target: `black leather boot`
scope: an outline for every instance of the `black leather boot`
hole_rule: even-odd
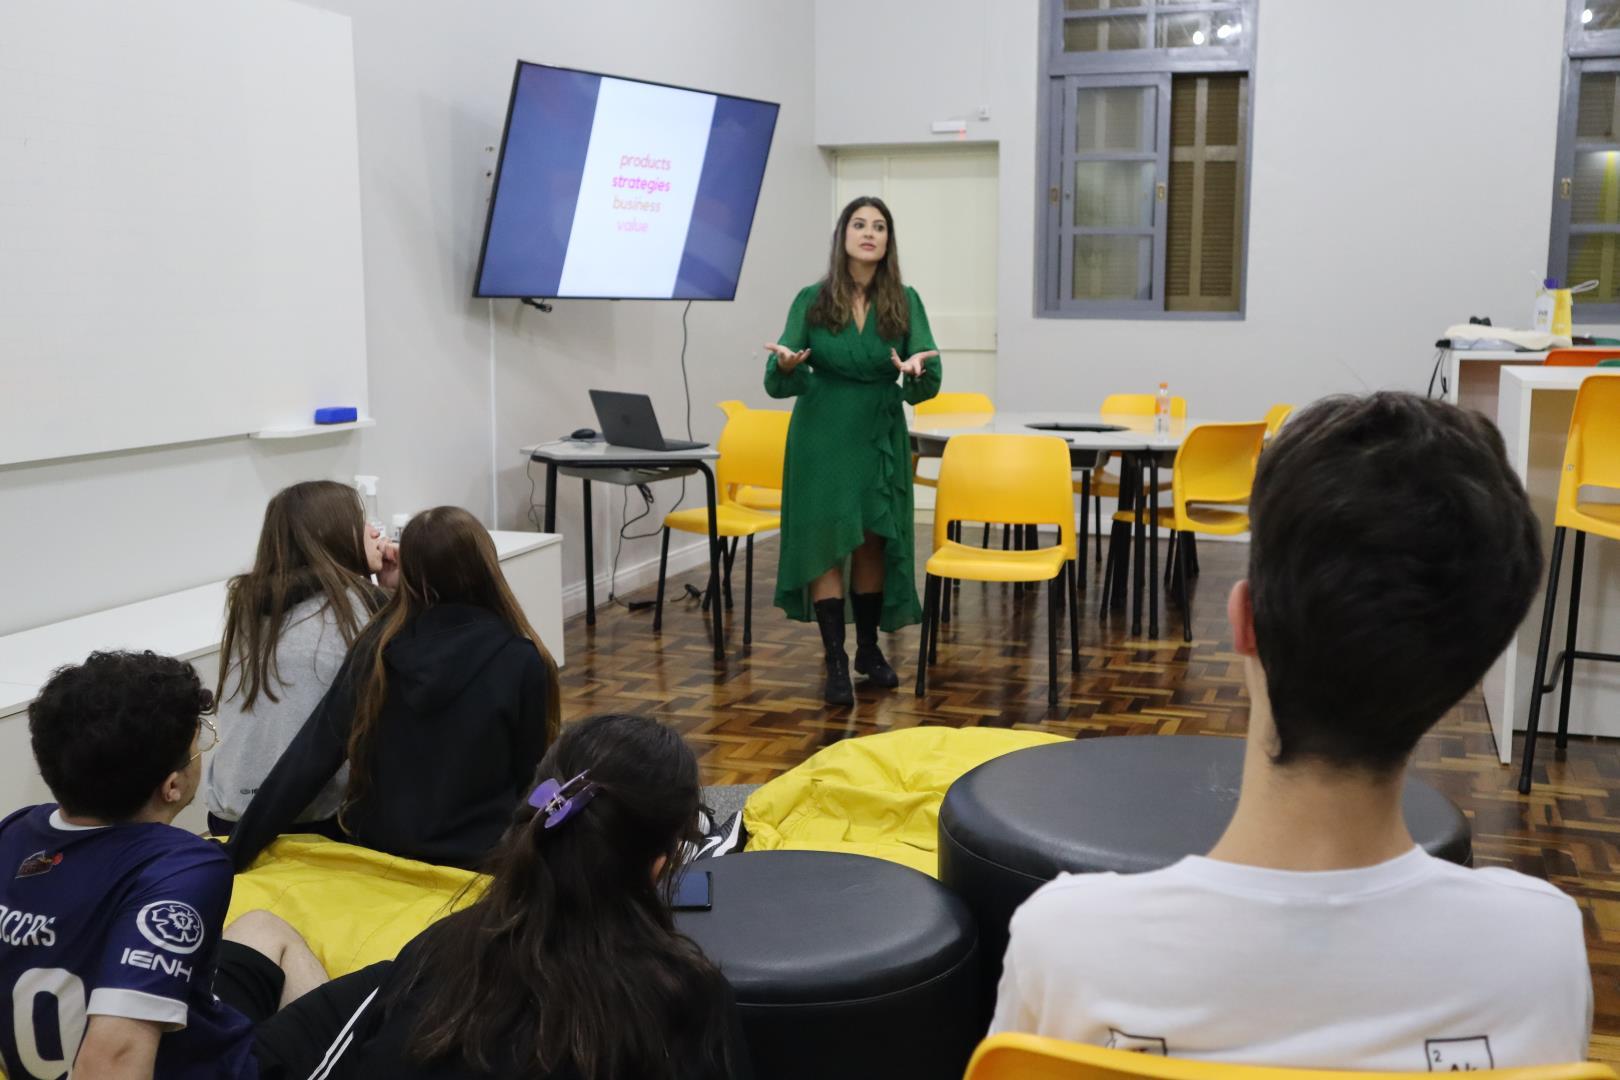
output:
[[[853,688],[850,679],[848,658],[845,648],[844,599],[840,597],[816,601],[814,607],[826,654],[826,674],[823,699],[830,705],[851,705],[854,701]]]
[[[851,597],[856,628],[857,648],[854,661],[854,671],[866,676],[872,685],[884,688],[898,687],[898,676],[886,659],[878,643],[878,633],[882,607],[882,593],[854,593]]]

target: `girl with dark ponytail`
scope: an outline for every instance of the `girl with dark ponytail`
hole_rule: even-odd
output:
[[[488,866],[492,878],[478,900],[417,936],[381,978],[381,990],[351,1022],[355,1041],[332,1073],[374,1080],[458,1080],[481,1077],[569,1080],[714,1080],[751,1076],[729,988],[714,965],[674,927],[670,904],[683,841],[692,838],[700,793],[696,760],[677,733],[645,717],[606,715],[585,719],[564,732],[539,764],[535,792],[519,805]]]

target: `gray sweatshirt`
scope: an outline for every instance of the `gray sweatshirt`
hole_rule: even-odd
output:
[[[271,702],[262,689],[250,711],[241,709],[242,694],[236,691],[240,660],[233,662],[225,693],[233,696],[220,704],[216,719],[221,741],[209,756],[205,783],[207,807],[213,815],[230,821],[239,820],[257,790],[332,683],[347,651],[335,617],[322,593],[289,609],[275,652],[280,679],[273,685],[278,701]],[[310,822],[335,817],[346,788],[348,768],[347,762],[296,820]],[[362,626],[368,616],[359,597],[351,599]]]

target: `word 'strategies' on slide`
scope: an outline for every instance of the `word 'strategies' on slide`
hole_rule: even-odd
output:
[[[733,299],[779,108],[775,104],[525,63],[519,65],[480,268],[478,296],[583,298]]]

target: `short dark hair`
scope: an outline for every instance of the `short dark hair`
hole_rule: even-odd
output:
[[[168,775],[186,766],[202,713],[211,705],[211,697],[190,663],[149,652],[94,652],[81,664],[56,669],[29,709],[29,728],[33,753],[46,785],[65,811],[109,821],[124,821],[138,813]]]
[[[1256,638],[1279,740],[1274,760],[1281,765],[1304,758],[1383,773],[1401,767],[1422,734],[1480,680],[1520,624],[1536,591],[1541,571],[1539,526],[1495,426],[1479,414],[1404,392],[1328,398],[1297,414],[1261,456],[1253,491],[1249,576]]]

